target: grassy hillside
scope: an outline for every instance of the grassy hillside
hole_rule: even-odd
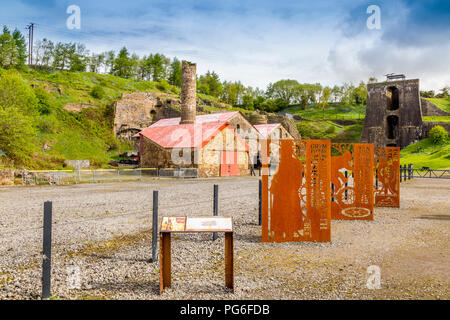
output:
[[[444,111],[450,113],[450,98],[425,98],[428,100],[438,107],[439,108]]]
[[[414,168],[418,169],[424,167],[428,167],[432,169],[450,169],[450,139],[447,139],[446,143],[442,145],[435,145],[430,138],[428,138],[414,144],[412,144],[405,148],[401,152],[401,165],[413,164]]]
[[[308,139],[329,139],[335,142],[359,142],[362,131],[365,114],[365,106],[348,106],[340,104],[332,104],[325,108],[321,108],[314,105],[310,105],[304,110],[299,106],[292,106],[282,111],[301,117],[305,120],[297,121],[297,127],[303,138]]]
[[[330,103],[330,106],[323,108],[323,109],[314,105],[310,105],[304,110],[299,106],[293,106],[286,109],[282,112],[287,112],[296,115],[300,116],[305,119],[312,120],[364,120],[366,110],[366,106],[350,106],[339,104]]]
[[[64,159],[89,159],[94,167],[108,167],[109,160],[118,159],[119,154],[133,148],[129,143],[119,141],[114,135],[112,130],[114,117],[113,102],[120,99],[122,93],[137,92],[147,92],[166,93],[178,95],[180,90],[164,81],[159,82],[139,81],[112,76],[83,72],[48,72],[32,70],[19,73],[19,80],[25,84],[36,102],[36,109],[40,109],[31,117],[36,131],[33,138],[33,144],[36,148],[32,152],[32,157],[27,157],[24,150],[23,157],[20,153],[15,156],[15,166],[33,169],[60,169],[65,167]],[[79,113],[68,112],[61,107],[68,103],[93,105]],[[3,70],[0,70],[0,76],[5,78],[16,73]],[[198,95],[203,99],[212,102],[218,102],[216,98],[203,95]]]

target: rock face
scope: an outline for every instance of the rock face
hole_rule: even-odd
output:
[[[180,103],[177,97],[171,95],[146,92],[135,92],[137,93],[123,94],[121,100],[115,102],[114,132],[118,138],[131,140],[133,135],[141,131],[160,119],[176,117],[180,117],[180,111],[178,111]]]

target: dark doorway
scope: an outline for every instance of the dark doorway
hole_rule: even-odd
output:
[[[399,109],[399,91],[397,87],[391,86],[392,87],[388,87],[386,95],[387,97],[387,109],[391,111]]]
[[[398,121],[399,123],[398,116],[396,116],[392,115],[387,117],[387,124],[386,131],[386,135],[388,139],[396,139],[398,135]]]

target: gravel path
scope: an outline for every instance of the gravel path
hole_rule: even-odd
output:
[[[450,253],[450,180],[418,179],[402,183],[401,209],[375,208],[375,221],[332,221],[332,242],[324,244],[304,243],[263,244],[259,242],[261,230],[257,224],[258,182],[257,178],[227,178],[198,180],[148,180],[141,182],[131,182],[53,187],[0,187],[0,299],[39,299],[40,291],[43,201],[52,200],[54,209],[52,294],[58,299],[450,299]],[[212,215],[213,186],[219,184],[219,214],[234,217],[235,239],[235,294],[224,288],[224,240],[221,234],[216,242],[212,242],[210,234],[174,235],[172,245],[172,286],[159,296],[159,264],[147,262],[151,257],[151,224],[152,190],[159,190],[160,216],[193,216]],[[380,266],[381,274],[381,289],[370,290],[366,286],[368,275],[367,268],[372,265]],[[73,279],[70,270],[80,270],[81,289],[69,289],[68,280]]]

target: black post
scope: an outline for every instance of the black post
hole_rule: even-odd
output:
[[[413,164],[411,164],[411,178],[414,179],[414,171]]]
[[[259,199],[258,222],[259,226],[263,225],[262,224],[262,180],[259,180]]]
[[[378,190],[378,170],[376,169],[375,181],[376,185],[376,190]]]
[[[408,180],[407,179],[407,169],[405,164],[404,166],[404,181]]]
[[[219,186],[218,185],[214,185],[214,195],[213,210],[213,214],[214,216],[218,216],[218,190]],[[218,236],[218,234],[217,233],[213,233],[213,241],[217,240]]]
[[[153,191],[153,209],[152,230],[152,258],[151,262],[155,262],[158,260],[157,257],[158,236],[158,198],[159,192],[157,191]]]
[[[52,202],[48,201],[44,203],[44,210],[43,233],[43,253],[42,276],[42,299],[46,299],[50,298],[51,294],[51,263],[52,229]]]
[[[348,196],[347,190],[345,190],[345,200],[347,200]],[[348,171],[345,171],[345,178],[348,178]],[[346,189],[348,185],[348,184],[346,181],[345,186]]]
[[[400,182],[402,182],[402,178],[403,168],[400,164]]]

